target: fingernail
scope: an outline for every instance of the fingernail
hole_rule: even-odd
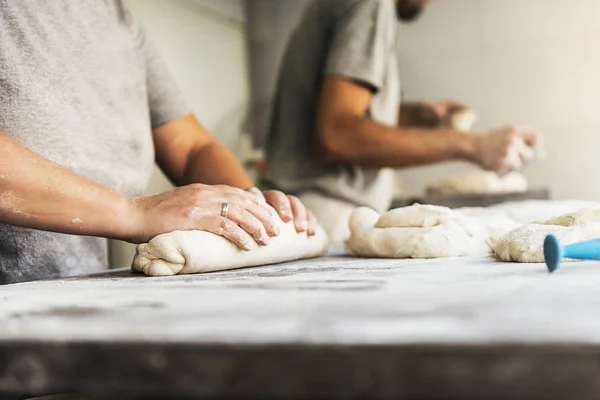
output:
[[[306,221],[302,221],[298,223],[297,226],[300,232],[305,232],[307,229],[307,225]]]
[[[293,215],[290,209],[282,209],[281,212],[287,221],[286,222],[291,220],[292,218],[293,220]]]
[[[266,245],[270,244],[271,240],[269,236],[261,236],[258,240],[260,243],[266,246]]]
[[[273,225],[270,234],[270,236],[278,236],[280,233],[280,229],[277,225]]]
[[[310,236],[314,236],[316,235],[316,231],[313,229],[309,229],[308,231],[308,235]]]

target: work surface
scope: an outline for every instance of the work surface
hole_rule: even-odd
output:
[[[97,393],[143,393],[158,396],[223,396],[241,394],[257,396],[335,396],[476,397],[599,398],[600,390],[600,322],[596,315],[600,301],[600,264],[589,262],[571,263],[550,276],[542,264],[505,264],[486,257],[431,260],[389,260],[330,257],[276,265],[192,276],[149,278],[122,271],[102,276],[0,286],[0,390],[42,392],[85,390]]]

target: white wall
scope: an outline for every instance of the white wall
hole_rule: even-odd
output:
[[[556,198],[600,199],[600,120],[600,4],[600,0],[447,0],[433,3],[421,20],[413,25],[403,27],[399,40],[400,63],[404,87],[408,98],[442,99],[452,97],[471,105],[481,115],[475,129],[484,129],[511,123],[534,127],[545,135],[547,159],[524,170],[532,185],[549,185]],[[404,190],[413,194],[421,191],[427,180],[464,170],[466,166],[444,165],[401,172]]]
[[[127,3],[135,16],[141,21],[150,37],[164,58],[189,104],[200,120],[231,150],[238,154],[239,135],[246,111],[249,94],[244,27],[242,19],[219,16],[220,6],[210,7],[211,0],[203,0],[197,3],[191,0],[128,0]],[[111,267],[120,267],[129,265],[133,255],[133,246],[119,242],[112,242],[111,247]],[[148,189],[148,194],[164,191],[171,187],[168,181],[157,168]],[[231,3],[226,9],[236,15],[241,15],[242,3],[238,0],[212,0],[214,4],[223,1]]]

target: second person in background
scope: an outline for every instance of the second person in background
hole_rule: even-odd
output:
[[[487,170],[506,171],[512,169],[510,152],[518,144],[535,147],[538,141],[538,135],[509,126],[484,134],[474,134],[457,131],[443,122],[449,120],[448,113],[461,106],[453,102],[437,103],[401,103],[401,89],[396,50],[398,22],[416,20],[429,0],[317,0],[309,4],[291,37],[282,64],[274,101],[266,155],[267,170],[262,179],[262,186],[295,194],[315,215],[328,234],[334,246],[339,245],[349,236],[348,217],[357,206],[368,206],[381,213],[389,208],[394,190],[394,175],[391,169],[429,164],[450,160],[467,160]]]

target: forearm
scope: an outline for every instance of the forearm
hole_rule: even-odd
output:
[[[190,151],[181,182],[177,183],[181,185],[196,183],[200,183],[212,185],[219,184],[223,184],[243,189],[253,186],[253,183],[241,165],[232,153],[225,146],[215,141]]]
[[[74,234],[121,238],[126,238],[128,207],[127,199],[108,188],[88,180],[32,152],[4,134],[0,133],[0,223],[10,224],[29,228]]]
[[[370,167],[388,167],[397,168],[422,165],[451,160],[474,160],[474,141],[472,135],[449,129],[410,129],[390,127],[364,118],[348,119],[336,127],[332,128],[328,136],[339,138],[330,140],[328,156],[333,161],[350,163]]]

